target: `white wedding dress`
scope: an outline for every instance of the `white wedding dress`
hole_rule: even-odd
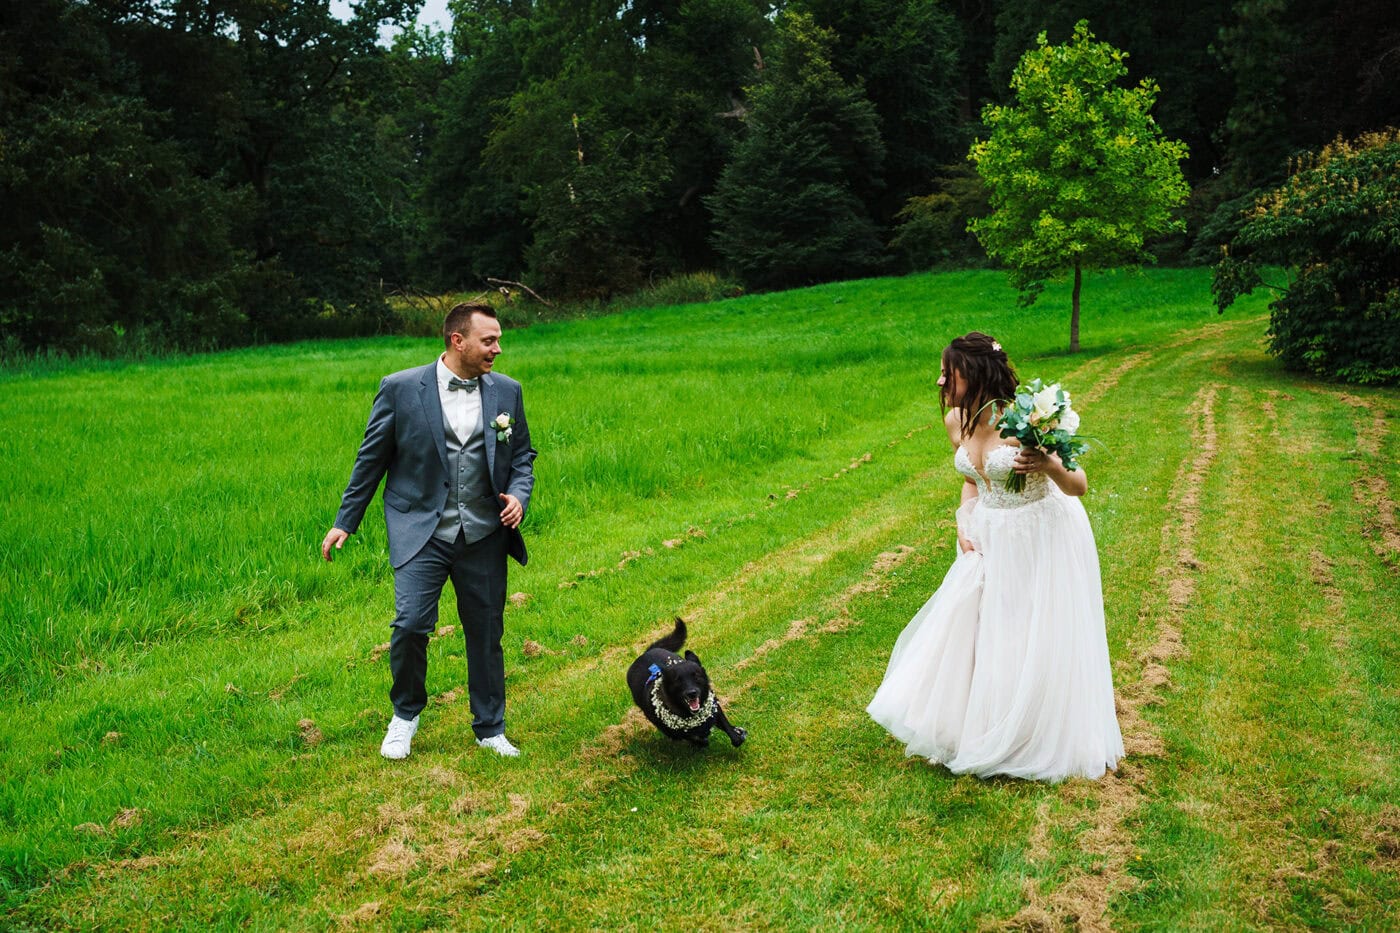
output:
[[[982,477],[961,446],[954,457],[957,471],[976,483],[980,494],[957,511],[958,528],[977,550],[959,554],[938,589],[897,638],[882,684],[866,711],[906,746],[906,754],[922,756],[955,772],[1057,781],[1073,776],[1099,778],[1125,754],[1115,708],[1106,638],[1099,565],[1091,527],[1079,498],[1064,495],[1044,474],[1030,474],[1022,493],[1004,488],[1018,448],[1008,445],[991,449]]]

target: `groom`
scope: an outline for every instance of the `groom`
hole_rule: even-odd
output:
[[[508,555],[524,566],[528,555],[519,529],[534,485],[532,449],[519,382],[491,371],[500,350],[501,329],[493,307],[479,303],[461,303],[449,311],[444,322],[445,351],[434,363],[385,376],[374,400],[366,431],[334,524],[323,541],[322,554],[327,562],[357,528],[382,478],[387,475],[383,496],[396,609],[389,649],[393,714],[380,750],[385,759],[407,758],[426,698],[427,645],[437,625],[439,600],[446,581],[452,579],[466,641],[469,697],[478,744],[508,757],[520,752],[504,735],[505,681],[501,644]]]

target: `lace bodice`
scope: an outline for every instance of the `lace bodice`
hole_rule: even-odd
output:
[[[955,467],[960,474],[975,482],[978,488],[980,505],[991,508],[1004,509],[1016,508],[1045,498],[1049,494],[1051,483],[1043,473],[1027,475],[1024,490],[1020,493],[1006,489],[1006,480],[1012,473],[1012,464],[1019,449],[1012,445],[1003,445],[993,448],[988,452],[984,466],[985,476],[976,470],[965,447],[959,446],[955,454]]]

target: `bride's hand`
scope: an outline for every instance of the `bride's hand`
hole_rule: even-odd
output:
[[[1018,474],[1030,474],[1043,471],[1050,463],[1050,458],[1045,451],[1039,448],[1022,447],[1013,462],[1013,471]]]

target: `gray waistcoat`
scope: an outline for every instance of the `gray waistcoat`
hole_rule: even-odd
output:
[[[485,452],[486,434],[478,424],[464,445],[458,438],[444,412],[444,431],[447,448],[450,486],[446,504],[434,536],[446,540],[454,540],[460,527],[467,544],[484,538],[500,526],[500,507],[491,490]]]

